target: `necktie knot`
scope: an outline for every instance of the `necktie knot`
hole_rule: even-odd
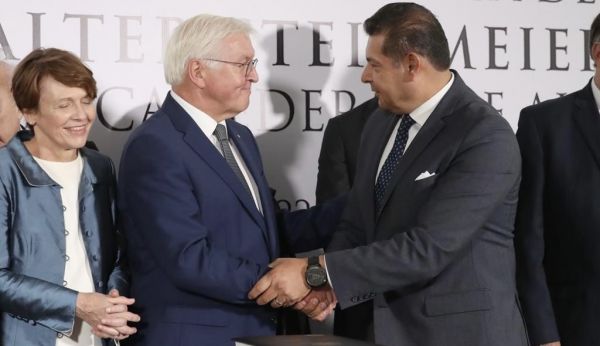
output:
[[[221,124],[217,124],[217,125],[213,133],[216,137],[219,142],[224,141],[228,141],[228,138],[226,128],[225,126]]]
[[[415,125],[415,120],[408,114],[404,114],[402,117],[400,127],[401,128],[406,128],[406,132],[414,123]],[[400,133],[400,128],[399,130]]]

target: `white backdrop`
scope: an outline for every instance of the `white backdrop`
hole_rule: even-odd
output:
[[[253,40],[259,61],[258,70],[260,81],[254,86],[249,109],[236,118],[250,128],[258,139],[271,186],[278,190],[277,197],[301,208],[314,203],[318,156],[324,127],[328,119],[371,97],[370,88],[360,83],[366,39],[361,23],[387,1],[331,0],[223,0],[219,1],[157,0],[99,0],[4,1],[0,10],[0,49],[15,64],[34,47],[56,47],[72,51],[84,59],[94,72],[99,85],[98,118],[90,138],[118,164],[122,147],[131,131],[158,108],[169,89],[163,78],[161,59],[163,48],[172,30],[181,20],[200,13],[208,13],[245,18],[257,29]],[[424,0],[418,2],[435,12],[445,29],[453,56],[452,66],[477,93],[501,111],[515,129],[520,109],[539,100],[544,100],[582,88],[594,73],[585,42],[592,19],[600,10],[600,0]]]

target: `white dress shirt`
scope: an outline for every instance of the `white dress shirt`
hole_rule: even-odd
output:
[[[406,151],[417,134],[442,99],[448,91],[453,83],[455,74],[451,73],[451,80],[439,91],[424,103],[411,112],[409,115],[415,122],[409,129],[407,142],[404,151]],[[379,175],[379,173],[393,146],[401,121],[400,119],[396,125],[390,136],[382,154],[380,160],[376,176],[376,180]]]
[[[228,131],[227,126],[225,121],[217,122],[211,117],[186,101],[178,95],[171,89],[170,93],[173,98],[188,114],[218,151],[222,154],[222,150],[217,138],[214,134],[217,124],[221,124],[225,126],[227,132]],[[245,163],[234,142],[229,141],[235,159],[244,177],[247,184],[251,191],[253,199],[258,210],[262,213],[260,197],[257,186]]]

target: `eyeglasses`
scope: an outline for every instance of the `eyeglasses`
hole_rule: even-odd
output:
[[[202,58],[202,60],[212,61],[230,64],[238,66],[240,69],[245,66],[245,72],[244,76],[247,77],[251,71],[255,69],[258,61],[257,57],[245,63],[243,63],[228,61],[216,59],[208,58]]]

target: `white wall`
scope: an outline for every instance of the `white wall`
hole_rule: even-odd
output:
[[[0,49],[15,63],[35,46],[56,47],[73,51],[84,59],[94,72],[99,85],[99,118],[92,132],[92,138],[103,152],[111,156],[118,163],[122,146],[130,132],[161,104],[168,89],[162,74],[161,53],[169,34],[179,21],[199,13],[209,13],[246,18],[256,29],[254,44],[259,60],[258,71],[261,80],[255,85],[248,110],[237,117],[238,121],[249,126],[258,139],[271,185],[279,191],[277,197],[301,208],[314,202],[318,155],[324,126],[329,118],[350,108],[350,92],[358,103],[372,97],[369,88],[360,83],[366,37],[360,23],[387,2],[376,0],[279,0],[164,1],[122,0],[84,1],[80,0],[26,1],[4,1],[0,13]],[[437,15],[445,29],[452,51],[459,45],[452,65],[478,94],[498,108],[516,130],[519,110],[539,99],[544,100],[582,88],[593,74],[591,60],[586,56],[585,35],[594,17],[600,10],[600,0],[464,0],[444,1],[426,0],[420,2]],[[278,42],[277,25],[284,29]],[[293,118],[290,106],[287,96],[293,105]]]

